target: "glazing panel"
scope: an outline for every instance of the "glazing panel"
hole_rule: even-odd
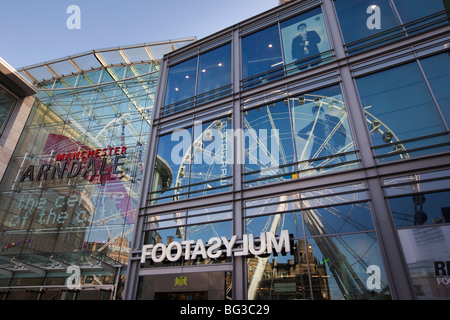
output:
[[[191,135],[192,129],[188,128],[180,131],[177,131],[172,134],[164,135],[159,138],[157,156],[154,174],[152,191],[160,191],[160,196],[168,196],[178,194],[181,190],[172,188],[184,186],[188,184],[190,165],[191,141],[192,137]]]
[[[445,0],[429,0],[425,1],[419,0],[394,0],[395,5],[399,13],[403,23],[407,23],[421,18],[450,8],[450,3]],[[446,23],[446,21],[443,22]]]
[[[434,300],[448,300],[450,297],[449,276],[450,246],[450,226],[442,226],[419,228],[415,228],[398,230],[399,238],[403,249],[403,253],[406,261],[413,286],[417,299]]]
[[[12,112],[16,103],[17,103],[17,99],[7,92],[7,91],[0,87],[0,134],[4,132],[3,131]]]
[[[88,234],[93,212],[92,202],[82,193],[71,192],[72,188],[53,188],[52,191],[39,190],[17,193],[12,196],[7,194],[2,194],[2,198],[10,200],[3,202],[2,209],[4,216],[2,230],[5,234],[2,245],[16,242],[22,244],[10,249],[8,253],[59,252],[71,252],[81,246]]]
[[[272,170],[262,173],[262,175],[269,175],[280,174],[289,171],[289,167],[277,169],[276,167],[289,164],[295,161],[294,150],[289,107],[282,101],[268,105],[262,106],[244,113],[244,129],[246,148],[245,168],[247,172],[271,168]]]
[[[368,203],[356,203],[358,204],[353,204],[337,206],[307,210],[303,210],[306,234],[308,236],[313,236],[363,231],[374,230],[370,207]]]
[[[197,95],[208,92],[216,91],[222,87],[231,83],[231,44],[223,46],[206,53],[200,55],[199,60],[198,74]]]
[[[299,178],[358,166],[351,129],[346,108],[339,86],[335,86],[284,100],[244,112],[245,140],[245,160],[246,180],[250,181],[247,186],[262,184]],[[296,166],[289,166],[297,162]]]
[[[398,156],[404,159],[413,156],[407,152],[411,149],[430,146],[429,141],[425,140],[409,141],[407,145],[396,143],[403,140],[414,139],[424,136],[446,132],[443,121],[439,114],[417,64],[418,63],[410,63],[356,79],[357,84],[363,108],[371,135],[372,141],[375,146],[387,144],[391,144],[391,151],[405,151]],[[449,142],[448,136],[434,138],[433,143]],[[426,149],[423,153],[437,152],[432,149]],[[390,153],[384,150],[377,150],[378,154]],[[398,157],[391,157],[387,160],[393,160]]]
[[[389,199],[390,209],[397,227],[404,227],[411,226],[450,223],[450,191],[434,193],[418,193],[419,190],[412,185],[411,191],[414,189],[417,193],[409,196]]]
[[[345,104],[339,86],[334,86],[329,88],[303,95],[293,100],[292,115],[292,124],[295,141],[296,153],[297,161],[302,161],[299,165],[299,170],[305,170],[314,167],[328,166],[345,162],[355,160],[355,154],[349,154],[336,157],[334,156],[354,150],[354,146],[353,139]],[[313,175],[315,171],[306,171],[305,175]],[[304,161],[317,158],[322,159],[319,161]]]
[[[169,71],[164,105],[168,105],[188,99],[194,97],[195,93],[196,80],[197,74],[197,64],[198,58],[196,57],[194,58],[169,68]]]
[[[324,189],[317,191],[313,193],[307,192],[302,193],[302,208],[310,208],[327,206],[339,204],[347,202],[355,202],[368,199],[366,191],[359,192],[355,192],[343,194],[337,194],[335,195],[326,193],[330,190]],[[322,196],[313,198],[311,196],[320,192]]]
[[[228,239],[232,238],[233,232],[232,221],[223,221],[221,222],[212,222],[204,224],[199,224],[186,227],[186,240],[191,240],[196,244],[198,240],[202,240],[206,245],[210,238],[217,237],[221,238],[224,237]],[[189,265],[210,264],[218,263],[231,262],[232,257],[225,257],[216,259],[212,259],[208,258],[204,259],[200,254],[196,260],[188,260],[184,262],[185,265]],[[194,250],[194,247],[190,248]]]
[[[295,237],[299,237],[304,235],[303,225],[302,220],[302,216],[300,212],[288,212],[262,216],[253,216],[246,219],[246,230],[248,234],[253,234],[255,238],[259,238],[260,234],[264,232],[272,232],[276,235],[280,234],[282,230],[287,230]]]
[[[328,39],[328,37],[321,10],[322,9],[318,8],[295,17],[281,23],[281,32],[283,43],[283,49],[285,60],[285,64],[289,64],[292,62],[297,61],[299,66],[300,65],[311,63],[315,65],[319,64],[321,60],[319,54],[331,49]]]
[[[223,205],[217,206],[191,210],[190,209],[188,213],[190,217],[191,216],[203,214],[219,212],[224,211],[228,211],[232,210],[232,209],[231,205],[225,204],[227,205]]]
[[[450,127],[450,90],[448,89],[448,85],[450,82],[450,55],[448,52],[420,60],[420,64],[421,64],[423,68],[428,81],[442,113],[446,121],[448,127]]]
[[[271,71],[278,70],[283,64],[279,31],[278,25],[274,25],[270,27],[250,35],[243,38],[241,43],[242,49],[242,77],[243,79],[263,73],[267,73]]]
[[[258,199],[250,200],[245,201],[245,207],[261,206],[266,206],[264,207],[275,205],[279,202],[287,201],[292,200],[298,200],[299,198],[299,194],[297,193],[293,193],[295,194],[291,194],[273,197],[267,197],[262,199]],[[246,209],[246,215],[250,215],[259,214],[257,213],[260,209],[258,207],[254,208],[250,208]],[[260,213],[263,214],[263,212]]]
[[[392,28],[399,26],[400,24],[395,14],[390,0],[372,0],[368,1],[352,0],[335,0],[334,2],[343,36],[346,43],[353,42],[370,36],[380,35],[380,39],[385,36],[385,32]]]
[[[210,239],[214,237],[225,237],[229,240],[232,236],[232,221],[224,221],[222,222],[212,222],[208,223],[189,226],[186,227],[186,240],[193,240],[198,241],[196,240],[202,239],[206,243]]]
[[[204,123],[200,123],[193,128],[194,136],[191,158],[190,183],[190,192],[201,191],[196,193],[197,196],[210,193],[208,189],[218,188],[216,192],[223,191],[222,187],[231,184],[232,166],[230,159],[231,154],[232,136],[226,132],[231,129],[231,123],[227,118],[223,118],[210,122]]]
[[[308,261],[305,254],[305,243],[302,239],[296,242],[294,247],[290,254],[266,257],[253,257],[247,259],[248,291],[248,300],[300,300],[311,299],[311,278],[308,271]]]
[[[361,234],[346,235],[331,237],[320,237],[307,239],[306,245],[308,250],[304,253],[307,257],[309,269],[311,273],[313,297],[318,300],[368,300],[391,299],[389,291],[388,280],[385,273],[378,245],[377,236],[373,233],[359,233]]]
[[[193,224],[198,224],[206,222],[211,222],[221,220],[227,220],[232,218],[232,213],[230,212],[223,212],[225,213],[220,213],[204,215],[200,216],[190,217],[187,219],[187,223],[192,225]]]

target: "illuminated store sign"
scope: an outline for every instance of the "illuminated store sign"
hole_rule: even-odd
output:
[[[242,238],[242,243],[238,246],[236,234],[229,240],[225,237],[214,237],[208,240],[206,244],[203,240],[187,240],[180,242],[172,242],[167,245],[161,243],[144,245],[142,250],[141,263],[145,263],[146,259],[150,259],[154,262],[162,262],[166,259],[171,262],[177,261],[183,257],[186,260],[194,260],[198,258],[209,259],[218,259],[224,256],[228,257],[235,256],[266,256],[270,255],[275,251],[276,255],[280,253],[285,254],[291,252],[290,236],[287,230],[283,230],[278,238],[271,232],[261,233],[258,248],[253,234],[244,234]]]
[[[112,174],[119,174],[123,172],[117,166],[125,164],[119,160],[126,157],[127,146],[118,146],[99,149],[81,149],[77,151],[57,154],[52,164],[50,163],[41,163],[36,174],[35,165],[29,165],[20,178],[20,183],[27,179],[30,181],[51,180],[56,177],[62,179],[66,175],[69,179],[78,176],[86,177],[89,173],[92,176],[100,176]],[[107,162],[107,157],[114,156],[112,170],[108,170],[110,166]]]

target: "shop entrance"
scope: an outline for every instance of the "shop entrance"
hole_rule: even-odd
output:
[[[155,300],[183,300],[187,301],[192,300],[208,300],[208,292],[157,292],[155,294]]]
[[[138,299],[143,300],[223,300],[231,298],[231,272],[225,272],[201,272],[177,274],[165,274],[141,276],[140,279]]]

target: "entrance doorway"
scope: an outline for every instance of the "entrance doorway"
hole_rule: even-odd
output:
[[[154,298],[156,300],[183,300],[187,301],[192,300],[207,300],[208,298],[208,292],[156,292]]]
[[[205,272],[183,273],[148,275],[140,277],[138,300],[220,300],[231,299],[232,294],[231,289],[231,272],[217,271],[219,272]]]

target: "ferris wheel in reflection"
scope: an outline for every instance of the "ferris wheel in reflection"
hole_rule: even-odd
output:
[[[261,123],[269,123],[271,129],[278,129],[277,122],[281,120],[290,122],[292,133],[291,138],[281,137],[277,139],[280,163],[275,169],[269,163],[257,162],[261,175],[269,179],[255,179],[259,184],[285,181],[289,179],[298,179],[338,169],[351,168],[358,161],[346,106],[342,100],[321,95],[306,94],[296,98],[290,98],[278,103],[283,104],[289,108],[289,112],[284,112],[285,119],[281,119],[273,103],[255,108],[265,110],[260,116],[249,120],[244,110],[243,122],[244,130],[254,129]],[[298,208],[298,212],[302,212],[302,222],[310,235],[315,236],[315,241],[320,252],[327,257],[328,265],[335,267],[328,268],[343,296],[357,294],[371,298],[373,294],[359,277],[356,267],[366,270],[368,266],[363,256],[355,251],[324,216],[318,209],[304,209]],[[213,140],[213,130],[219,133],[219,138],[231,145],[230,136],[225,133],[228,121],[216,120],[209,123],[193,141],[188,151],[183,155],[182,162],[173,176],[175,184],[174,200],[178,198],[186,184],[184,179],[198,178],[204,181],[213,181],[221,178],[221,172],[214,163],[202,171],[192,172],[191,167],[198,152],[213,157],[217,157],[205,146]],[[392,144],[392,152],[399,153],[401,157],[408,158],[408,154],[395,133],[384,123],[370,112],[370,106],[362,109],[371,135],[380,135],[386,145]],[[280,196],[280,203],[268,218],[262,232],[276,232],[285,226],[285,196]],[[268,265],[270,257],[259,258],[248,289],[248,298],[252,299],[256,297],[258,287]],[[338,206],[331,206],[326,211],[335,217],[352,225],[358,232],[367,230]],[[218,234],[211,222],[190,228],[189,232],[194,233],[209,227]],[[292,139],[295,163],[290,155],[290,150],[286,150],[283,139]],[[266,140],[256,139],[257,148],[268,150]],[[369,248],[377,245],[376,236],[371,233],[366,233],[370,241]],[[246,148],[245,161],[256,161]],[[389,289],[385,286],[375,294],[382,295]],[[247,226],[253,221],[254,217],[247,219]],[[253,186],[250,181],[245,187],[249,188]],[[294,163],[296,169],[291,171]],[[349,259],[356,262],[351,263]]]

